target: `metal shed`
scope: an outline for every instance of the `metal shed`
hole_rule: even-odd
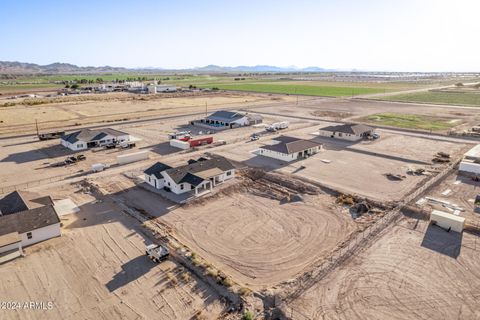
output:
[[[461,233],[463,231],[465,220],[465,218],[456,215],[441,211],[437,210],[433,210],[431,214],[430,219],[431,223],[449,231],[453,231]]]

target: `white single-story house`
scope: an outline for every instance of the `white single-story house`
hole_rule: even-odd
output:
[[[298,139],[293,137],[284,136],[280,136],[273,139],[275,144],[263,146],[259,149],[255,151],[255,154],[272,158],[287,162],[289,162],[297,160],[311,156],[319,152],[322,148],[322,144],[311,140]]]
[[[192,121],[191,125],[199,125],[203,126],[210,127],[217,130],[228,129],[256,124],[263,122],[263,117],[259,115],[255,114],[245,114],[237,112],[227,111],[217,111],[204,118],[196,121]]]
[[[158,189],[163,189],[172,192],[176,194],[180,194],[193,191],[196,194],[204,190],[210,190],[217,185],[222,183],[227,180],[234,178],[235,174],[235,168],[228,160],[222,157],[216,156],[211,159],[201,158],[197,160],[192,160],[186,165],[174,168],[162,163],[158,162],[144,171],[144,178],[145,182]]]
[[[338,138],[353,141],[357,141],[369,136],[373,134],[375,129],[372,127],[362,124],[342,124],[344,125],[329,126],[319,129],[319,135],[334,138]]]
[[[84,150],[89,148],[98,147],[114,143],[118,143],[127,142],[131,140],[131,136],[127,133],[117,130],[109,128],[102,129],[84,129],[70,133],[71,134],[66,134],[61,137],[61,144],[66,147],[70,149],[75,151],[80,150]]]
[[[474,147],[465,153],[464,157],[460,163],[459,167],[459,171],[473,174],[478,175],[480,175],[480,144],[479,144]]]
[[[22,248],[51,238],[61,236],[60,224],[60,220],[50,197],[39,197],[35,194],[23,191],[15,191],[0,199],[0,253],[4,253],[12,251],[17,251],[21,253]]]

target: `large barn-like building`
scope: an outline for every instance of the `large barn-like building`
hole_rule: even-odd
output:
[[[225,111],[217,111],[206,117],[202,119],[196,121],[192,121],[191,125],[198,125],[211,128],[217,130],[231,129],[233,128],[251,125],[258,124],[263,121],[263,117],[257,114],[245,114],[233,111]]]

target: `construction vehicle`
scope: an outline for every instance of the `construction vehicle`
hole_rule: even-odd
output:
[[[54,132],[42,133],[38,133],[37,137],[38,135],[39,140],[43,141],[44,140],[49,140],[59,138],[64,135],[65,135],[65,131],[56,131]]]
[[[164,246],[155,244],[151,244],[147,246],[146,247],[146,256],[147,256],[153,261],[158,263],[162,261],[167,259],[169,255],[169,249]]]
[[[39,133],[39,129],[37,120],[35,120],[35,121],[37,136],[41,141],[46,140],[54,139],[59,138],[64,135],[65,135],[65,131],[56,131],[45,133]]]
[[[259,140],[259,135],[255,133],[251,135],[250,140],[250,141],[254,141]]]
[[[81,154],[77,154],[79,155],[75,155],[67,157],[64,161],[54,163],[49,166],[53,167],[59,167],[74,164],[80,161],[82,161],[86,159],[85,155]]]

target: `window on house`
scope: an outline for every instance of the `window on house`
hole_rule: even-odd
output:
[[[27,237],[28,239],[32,239],[32,232],[27,232]]]
[[[184,189],[184,185],[182,184],[180,184],[180,189],[183,190]]]
[[[168,182],[168,186],[170,186],[170,182]]]
[[[226,174],[228,176],[229,176],[233,173],[231,171],[227,171]]]

